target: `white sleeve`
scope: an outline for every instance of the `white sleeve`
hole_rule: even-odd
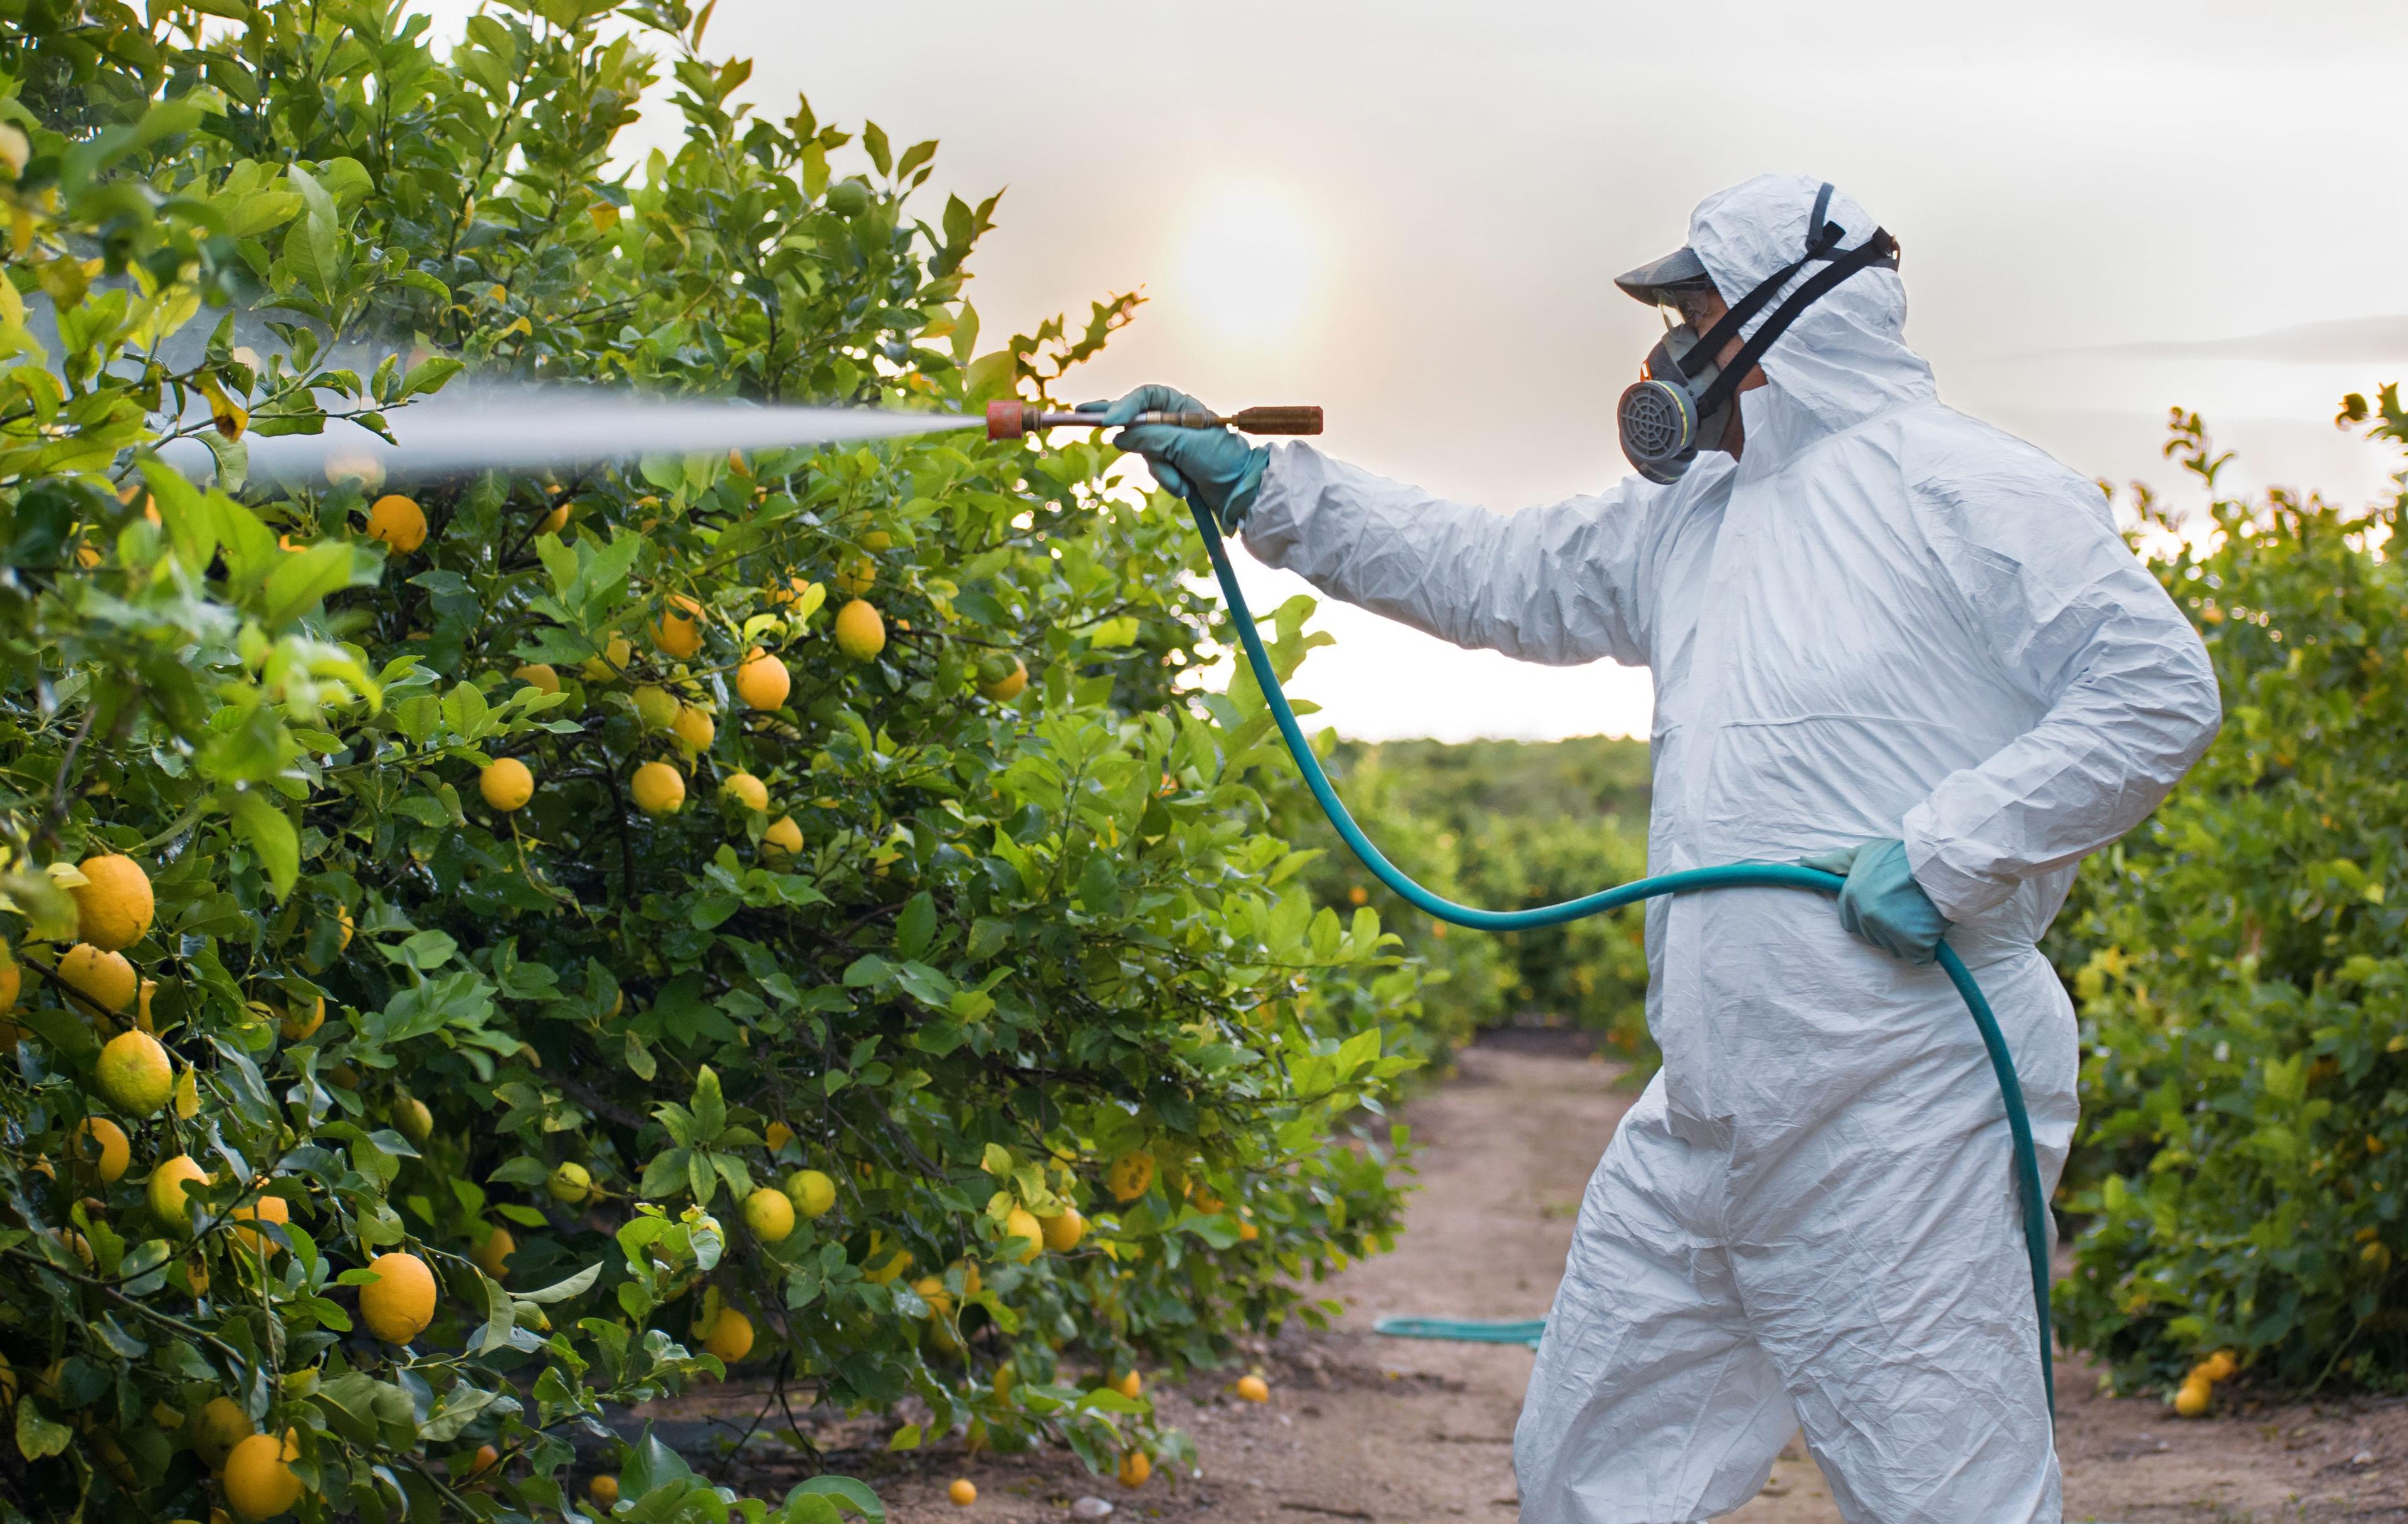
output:
[[[2222,719],[2217,683],[2202,641],[2162,587],[2124,543],[2098,488],[2059,468],[2048,472],[2011,467],[1967,487],[1926,485],[1915,494],[1935,548],[1976,629],[2044,711],[2033,726],[1977,767],[1951,773],[1904,817],[1903,836],[1914,877],[1945,916],[1959,923],[2007,899],[2025,878],[2075,862],[2140,825],[2213,741]]]
[[[1267,564],[1297,571],[1324,591],[1463,647],[1494,649],[1522,660],[1571,666],[1605,657],[1638,667],[1647,661],[1641,598],[1644,512],[1628,481],[1603,495],[1504,514],[1452,502],[1327,457],[1308,444],[1274,445],[1259,496],[1242,529],[1246,548]]]

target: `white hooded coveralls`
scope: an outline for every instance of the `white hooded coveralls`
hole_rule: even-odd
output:
[[[2036,946],[2084,857],[2136,826],[2211,742],[2221,711],[2201,641],[2118,535],[2100,488],[2032,447],[1940,404],[1928,366],[1903,344],[1904,288],[1894,270],[1860,271],[1808,309],[1763,357],[1768,385],[1742,394],[1743,459],[1708,453],[1670,486],[1630,476],[1605,493],[1504,516],[1442,500],[1290,443],[1275,449],[1243,539],[1258,559],[1299,572],[1325,591],[1456,643],[1559,666],[1609,658],[1655,674],[1650,873],[1743,861],[1787,861],[1874,838],[1903,838],[1913,870],[1993,1005],[2017,1063],[2048,1189],[2060,1173],[2076,1117],[2077,1030],[2070,1000]],[[1515,1436],[1525,1524],[1683,1524],[1736,1509],[1761,1489],[1779,1448],[1799,1426],[1850,1521],[2057,1524],[2059,1486],[2004,1110],[1976,1028],[1942,970],[1910,967],[1845,934],[1828,899],[1784,889],[1727,889],[1648,902],[1649,1021],[1665,1066],[1619,1126],[1589,1186]],[[1817,180],[1764,176],[1701,203],[1688,241],[1732,301],[1802,252]],[[1828,209],[1855,247],[1875,223],[1840,194]]]

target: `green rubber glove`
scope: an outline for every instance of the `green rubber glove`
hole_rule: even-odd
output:
[[[1211,510],[1226,534],[1235,535],[1251,510],[1268,464],[1268,452],[1226,428],[1200,429],[1160,425],[1125,426],[1112,441],[1118,449],[1142,454],[1158,483],[1166,490]],[[1096,402],[1080,405],[1079,411],[1101,411],[1106,426],[1120,426],[1147,410],[1211,410],[1202,401],[1168,386],[1147,384],[1110,403]]]
[[[1803,858],[1803,866],[1842,875],[1846,881],[1839,896],[1838,908],[1842,926],[1850,933],[1914,967],[1934,963],[1939,944],[1951,926],[1914,878],[1902,841],[1878,838],[1846,849]]]

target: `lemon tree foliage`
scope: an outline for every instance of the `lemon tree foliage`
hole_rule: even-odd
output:
[[[1545,743],[1488,740],[1454,744],[1414,740],[1338,744],[1328,762],[1347,805],[1385,853],[1417,881],[1448,899],[1483,908],[1521,909],[1571,899],[1644,876],[1648,754],[1641,740],[1580,738]],[[1644,1077],[1658,1060],[1643,1019],[1646,975],[1641,907],[1547,928],[1490,936],[1449,927],[1391,894],[1340,842],[1300,784],[1278,792],[1287,836],[1325,851],[1309,873],[1315,893],[1329,902],[1369,905],[1395,928],[1421,973],[1423,1021],[1412,1034],[1434,1055],[1484,1028],[1514,1021],[1562,1022],[1596,1030]]]
[[[2252,1377],[2294,1388],[2336,1380],[2398,1390],[2408,1378],[2408,967],[2401,929],[2408,917],[2408,800],[2396,758],[2408,716],[2408,583],[2396,554],[2403,501],[2358,510],[2279,491],[2254,504],[2217,496],[2211,539],[2160,553],[2154,568],[2205,638],[2221,683],[2227,719],[2216,744],[2143,830],[2090,861],[2050,950],[2076,994],[2084,1026],[2083,1131],[2060,1204],[2078,1226],[2072,1277],[2058,1287],[2057,1312],[2068,1340],[2105,1356],[2124,1387],[2172,1386],[2204,1355],[2229,1348]],[[2212,489],[2224,464],[2195,416],[2177,413],[2171,449]],[[2408,417],[2386,387],[2372,433],[2408,441]],[[2343,421],[2367,421],[2367,404],[2352,395]],[[2144,526],[2171,527],[2144,494]]]
[[[628,383],[661,391],[946,410],[1045,388],[1131,316],[1128,298],[982,350],[964,263],[996,205],[914,201],[935,149],[737,105],[748,65],[711,58],[684,7],[566,0],[490,7],[444,52],[403,6],[40,2],[0,7],[0,868],[9,1076],[0,1092],[1,1498],[28,1517],[556,1517],[616,1495],[646,1518],[825,1521],[878,1503],[840,1476],[740,1503],[654,1442],[622,1447],[602,1420],[747,1365],[791,1407],[913,1408],[894,1443],[1065,1444],[1125,1480],[1180,1454],[1132,1374],[1219,1360],[1236,1330],[1318,1313],[1309,1283],[1391,1235],[1397,1138],[1363,1118],[1407,1063],[1384,1041],[1421,1014],[1373,912],[1317,909],[1260,793],[1279,757],[1259,696],[1191,692],[1211,617],[1182,518],[1116,486],[1109,451],[948,438],[775,456],[649,459],[586,474],[378,483],[365,466],[289,489],[245,480],[252,439],[407,426],[409,407],[451,380]],[[645,99],[682,134],[624,172],[609,154]],[[215,452],[215,484],[194,485],[152,453],[170,439]],[[1282,665],[1304,654],[1301,605],[1278,617]],[[589,1490],[580,1440],[619,1481]]]

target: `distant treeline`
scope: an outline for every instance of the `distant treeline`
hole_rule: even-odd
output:
[[[1584,738],[1553,742],[1341,742],[1327,760],[1342,797],[1381,849],[1418,881],[1447,898],[1484,908],[1514,908],[1574,897],[1643,874],[1649,778],[1648,747],[1639,740]],[[1462,1041],[1478,1028],[1508,1023],[1577,1027],[1600,1031],[1636,1060],[1653,1061],[1643,1027],[1644,959],[1638,909],[1538,931],[1494,936],[1445,927],[1392,895],[1354,860],[1299,788],[1289,793],[1283,827],[1294,841],[1326,849],[1307,875],[1324,903],[1372,905],[1428,972],[1422,995],[1428,1044],[1436,1048]]]

